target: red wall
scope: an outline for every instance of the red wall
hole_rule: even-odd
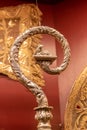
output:
[[[60,101],[61,119],[63,123],[63,121],[65,108],[66,107],[66,103],[70,93],[70,91],[74,83],[74,82],[77,78],[81,72],[85,67],[87,64],[87,2],[86,0],[80,1],[82,0],[67,0],[64,2],[62,2],[58,4],[55,6],[53,11],[55,12],[54,14],[55,28],[61,32],[67,39],[70,45],[71,51],[71,58],[70,63],[67,69],[62,73],[58,77],[58,79],[59,95]],[[57,49],[57,53],[61,54],[60,50]],[[60,57],[59,61],[60,63],[60,59],[61,59]]]
[[[43,18],[42,23],[43,25],[47,25],[55,28],[62,33],[66,37],[69,42],[71,50],[71,60],[69,65],[67,69],[58,76],[49,75],[45,73],[44,72],[44,76],[46,84],[44,88],[43,88],[45,92],[47,95],[49,101],[49,105],[53,106],[54,108],[52,112],[53,112],[54,117],[52,121],[52,125],[53,129],[58,129],[59,127],[59,123],[63,123],[64,113],[67,100],[69,94],[74,82],[80,73],[84,68],[86,65],[87,60],[86,62],[87,56],[86,58],[87,38],[87,1],[85,0],[81,1],[81,0],[66,0],[63,2],[58,3],[60,4],[49,6],[51,5],[39,5],[40,10],[43,12]],[[30,93],[19,83],[1,75],[0,78],[0,130],[25,130],[32,129],[32,130],[36,129],[36,125],[37,125],[36,121],[34,119],[35,112],[33,110],[34,107],[37,106],[34,96]],[[61,61],[62,57],[61,49],[55,48],[58,47],[58,46],[55,40],[47,35],[43,37],[42,44],[44,44],[46,49],[47,49],[54,54],[57,52],[59,56],[58,61],[58,65]],[[1,6],[6,5],[8,5],[8,2],[6,3],[5,4],[2,0],[2,3],[0,3]],[[18,4],[17,1],[13,1],[13,6],[14,5]],[[56,62],[53,64],[56,65]],[[11,4],[12,6],[12,3],[9,2]],[[20,0],[19,3],[21,3]]]
[[[10,78],[6,78],[6,77],[1,75],[0,78],[0,130],[29,130],[29,128],[34,129],[35,129],[34,124],[32,127],[34,115],[33,109],[35,105],[35,101],[33,96],[18,82],[8,79]],[[31,113],[32,111],[32,115]]]

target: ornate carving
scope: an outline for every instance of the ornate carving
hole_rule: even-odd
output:
[[[65,70],[68,65],[70,58],[70,50],[69,45],[67,39],[65,39],[65,37],[59,32],[52,28],[45,26],[40,26],[42,27],[38,26],[40,27],[36,27],[32,29],[32,33],[37,34],[40,32],[42,34],[48,34],[55,37],[57,40],[61,45],[64,51],[64,58],[62,64],[58,67],[54,68],[50,68],[49,65],[58,57],[54,56],[54,57],[48,52],[46,52],[42,50],[42,46],[38,46],[40,47],[38,48],[37,49],[34,56],[44,71],[50,74],[55,74],[53,75],[58,74],[59,74],[63,71]]]
[[[39,130],[51,130],[51,128],[50,119],[52,118],[51,109],[53,108],[48,105],[48,101],[46,96],[42,89],[36,84],[26,77],[23,73],[20,68],[20,66],[18,62],[18,55],[19,49],[24,40],[28,39],[27,38],[40,33],[46,33],[50,35],[54,36],[59,40],[62,45],[63,49],[64,47],[64,52],[65,52],[63,64],[61,65],[61,69],[57,68],[59,69],[54,69],[56,70],[51,72],[58,74],[57,73],[59,74],[59,70],[60,70],[61,73],[64,69],[65,69],[68,64],[68,63],[70,56],[70,51],[68,43],[64,37],[58,32],[54,29],[44,26],[37,26],[39,27],[34,27],[29,29],[29,30],[26,31],[17,38],[12,46],[10,53],[10,60],[12,69],[16,76],[23,85],[24,83],[24,85],[32,94],[36,96],[36,100],[38,104],[38,107],[35,108],[36,112],[35,118],[39,121],[37,122],[39,122],[37,127],[38,129]],[[40,55],[38,55],[39,53],[37,48],[37,52],[36,50],[34,57],[36,56],[36,58],[40,64],[42,68],[46,68],[44,66],[45,64],[49,69],[49,62],[52,62],[53,59],[48,57],[51,55],[49,53],[45,53],[40,50],[42,50],[39,46],[40,51]],[[44,53],[45,55],[45,60],[44,57]],[[39,59],[37,58],[38,56],[39,58]],[[44,62],[44,65],[42,63]],[[46,70],[49,70],[47,69],[47,67]],[[47,63],[48,61],[48,65]],[[49,71],[47,71],[45,71],[47,72]]]
[[[68,100],[67,106],[65,114],[65,130],[87,130],[87,66],[81,74],[80,74],[79,78],[75,81],[72,91]]]
[[[17,79],[14,74],[11,68],[9,58],[9,54],[10,48],[12,45],[12,44],[17,37],[18,36],[26,30],[30,28],[31,27],[40,25],[41,19],[42,12],[41,14],[41,12],[36,5],[32,4],[22,4],[24,5],[15,6],[0,8],[0,73],[6,74],[7,75],[11,78],[13,79]],[[33,54],[35,50],[39,44],[41,39],[41,35],[36,35],[34,36],[29,38],[25,41],[23,43],[20,48],[19,55],[19,61],[20,67],[23,72],[27,78],[29,78],[39,85],[42,86],[44,85],[44,82],[41,70],[38,64],[37,65],[33,56]]]

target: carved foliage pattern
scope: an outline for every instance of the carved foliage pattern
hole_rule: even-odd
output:
[[[41,19],[42,12],[41,14],[41,12],[36,5],[32,4],[25,4],[21,5],[9,7],[0,8],[0,73],[2,73],[9,76],[9,77],[13,79],[17,79],[13,73],[13,72],[10,65],[9,54],[10,48],[14,41],[17,37],[19,35],[31,27],[40,25]],[[39,86],[43,86],[44,84],[43,75],[42,77],[41,70],[38,64],[37,65],[33,56],[33,54],[36,48],[40,42],[41,36],[42,35],[37,35],[30,38],[23,42],[23,43],[20,49],[19,54],[19,63],[23,73],[29,78],[39,85]]]
[[[76,80],[71,93],[68,101],[67,106],[65,113],[65,130],[87,130],[87,67],[86,67],[83,72],[82,72],[77,80]]]

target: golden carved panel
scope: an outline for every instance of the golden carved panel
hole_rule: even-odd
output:
[[[9,54],[10,48],[17,36],[18,36],[26,30],[30,28],[31,27],[40,25],[41,21],[41,17],[42,13],[41,12],[36,5],[32,4],[25,4],[21,5],[8,7],[0,8],[0,73],[2,73],[9,76],[11,78],[16,80],[16,78],[11,68],[9,58]],[[39,65],[37,64],[36,63],[34,58],[33,55],[35,51],[35,50],[40,42],[41,38],[41,35],[36,35],[32,37],[27,39],[28,40],[24,41],[20,49],[19,54],[19,63],[22,71],[25,75],[28,79],[29,78],[39,85],[42,86],[44,85],[44,81],[43,78]]]
[[[80,75],[78,79],[75,82],[72,90],[70,96],[69,96],[67,105],[65,113],[65,130],[87,130],[87,66]]]

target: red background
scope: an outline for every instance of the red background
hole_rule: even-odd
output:
[[[43,14],[43,16],[42,25],[46,25],[55,28],[63,34],[67,39],[70,45],[71,51],[71,58],[70,63],[67,69],[58,76],[49,75],[45,73],[44,72],[44,76],[46,84],[44,88],[43,89],[47,95],[49,101],[49,105],[53,106],[54,108],[52,112],[54,116],[53,120],[52,121],[52,129],[57,130],[55,129],[59,129],[59,123],[63,124],[64,114],[65,109],[67,101],[67,99],[69,95],[74,82],[86,65],[87,61],[87,55],[86,57],[87,49],[87,1],[85,0],[81,1],[81,0],[66,0],[62,2],[61,2],[56,5],[43,5],[39,4],[39,7]],[[12,80],[7,77],[0,75],[0,130],[28,130],[30,129],[35,130],[36,128],[37,123],[34,118],[35,113],[32,109],[37,106],[35,99],[35,98],[31,93],[26,90],[26,88],[18,82]],[[58,53],[58,64],[61,63],[62,55],[62,51],[56,41],[52,38],[48,36],[45,36],[42,41],[42,44],[44,44],[46,49],[47,49],[54,54]],[[0,4],[1,7],[4,6],[21,4],[22,2],[21,1],[13,0],[14,1],[8,0],[10,1],[1,1]]]

